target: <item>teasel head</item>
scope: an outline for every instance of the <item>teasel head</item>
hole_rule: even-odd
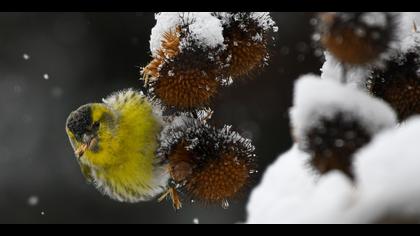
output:
[[[382,59],[387,57],[387,54],[395,41],[397,40],[398,24],[398,15],[394,13],[384,12],[327,12],[323,13],[319,13],[319,19],[316,33],[318,36],[313,38],[318,39],[321,45],[326,49],[340,62],[349,67],[354,66],[368,66],[374,64],[380,63]]]
[[[353,166],[353,157],[355,153],[363,147],[370,143],[374,136],[385,129],[396,126],[397,121],[396,114],[390,106],[379,99],[374,98],[365,92],[358,89],[329,80],[321,80],[319,76],[307,75],[298,80],[295,89],[294,105],[291,110],[291,124],[293,137],[299,148],[310,155],[309,165],[319,174],[325,174],[331,171],[336,170],[340,171],[349,177],[350,179],[354,180]]]
[[[343,113],[338,113],[332,118],[319,120],[319,125],[313,127],[307,131],[307,136],[301,146],[304,151],[311,154],[310,164],[315,170],[321,174],[325,174],[333,170],[339,170],[346,174],[349,178],[354,179],[353,170],[353,154],[371,141],[372,135],[361,125],[359,121]]]
[[[388,102],[397,112],[399,120],[403,121],[412,116],[420,114],[420,40],[416,42],[413,41],[414,45],[408,49],[401,51],[385,62],[385,66],[382,68],[374,68],[367,82],[367,87],[371,94]]]
[[[175,109],[179,111],[190,111],[202,109],[208,107],[216,94],[217,94],[220,82],[218,80],[221,65],[219,61],[219,53],[224,50],[223,43],[222,28],[217,18],[211,16],[210,13],[160,13],[157,17],[157,24],[152,32],[151,46],[153,59],[142,71],[145,84],[148,89],[148,94],[151,99],[166,109]],[[215,24],[207,35],[202,31],[205,24]]]
[[[268,12],[215,12],[214,15],[222,21],[223,29],[224,42],[226,46],[226,51],[224,51],[222,59],[225,64],[223,73],[224,77],[235,79],[250,74],[268,63],[270,47],[273,45],[273,33],[277,31],[277,27]]]
[[[174,184],[179,192],[190,200],[202,203],[206,205],[220,204],[224,208],[228,207],[229,201],[237,199],[249,185],[256,170],[255,156],[255,149],[250,140],[244,138],[237,133],[231,130],[231,126],[225,126],[220,130],[208,124],[200,122],[188,122],[183,126],[167,132],[166,140],[157,153],[168,161],[170,175]]]

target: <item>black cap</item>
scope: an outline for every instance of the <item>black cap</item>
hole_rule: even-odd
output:
[[[83,133],[84,134],[90,130],[90,126],[92,125],[91,108],[89,105],[85,105],[70,114],[68,118],[66,123],[66,127],[73,133],[78,141],[82,140]]]

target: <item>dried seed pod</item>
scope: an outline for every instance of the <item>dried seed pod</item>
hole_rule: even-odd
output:
[[[161,47],[157,51],[157,55],[155,55],[152,61],[145,67],[143,69],[141,73],[147,78],[151,77],[155,78],[159,78],[159,73],[160,67],[164,62],[165,59],[170,59],[176,56],[179,52],[180,38],[179,40],[180,27],[176,27],[176,29],[167,31],[168,32],[163,33],[163,37],[161,43]],[[149,81],[146,81],[146,85],[147,83]]]
[[[227,48],[223,55],[223,59],[226,64],[224,71],[224,76],[229,77],[236,78],[250,73],[256,69],[264,65],[267,61],[269,57],[269,47],[272,42],[271,33],[278,30],[274,22],[271,18],[268,12],[217,12],[213,14],[218,17],[222,22],[223,28],[224,43],[226,44]]]
[[[148,83],[150,96],[151,96],[152,100],[157,101],[165,107],[168,108],[174,108],[181,111],[186,111],[205,108],[210,105],[211,99],[218,93],[219,83],[216,79],[218,74],[218,66],[211,62],[206,55],[194,50],[184,50],[183,53],[161,65],[159,73],[159,76],[152,80]]]
[[[219,85],[218,77],[220,73],[219,55],[223,49],[223,40],[222,29],[220,21],[209,13],[198,12],[196,13],[183,13],[176,12],[172,13],[161,13],[156,16],[157,22],[156,26],[152,29],[151,44],[151,48],[153,59],[149,65],[144,68],[142,72],[145,79],[146,87],[148,87],[149,95],[153,101],[157,102],[167,109],[175,109],[179,111],[189,111],[202,109],[210,105],[211,100],[217,93]]]
[[[372,73],[367,82],[368,90],[375,96],[381,98],[390,104],[396,111],[401,122],[413,115],[420,114],[420,44],[417,43],[418,46],[416,46],[407,51],[401,52],[385,62],[385,67],[381,68],[375,68]]]
[[[250,140],[241,137],[238,133],[232,131],[229,125],[221,129],[217,129],[207,124],[194,122],[186,124],[184,127],[168,131],[167,141],[162,145],[158,153],[169,162],[169,168],[171,176],[175,184],[179,186],[178,190],[183,193],[191,199],[208,204],[217,204],[226,205],[227,202],[237,197],[248,185],[255,170],[255,149]]]
[[[364,92],[348,86],[341,85],[335,81],[327,80],[322,80],[316,76],[306,76],[298,80],[295,89],[295,93],[294,104],[291,111],[291,120],[294,138],[300,149],[310,154],[311,158],[310,163],[312,167],[320,173],[324,174],[332,170],[340,170],[353,180],[352,162],[353,164],[353,154],[362,147],[369,143],[374,136],[379,132],[387,128],[395,126],[397,122],[396,114],[390,106],[378,99],[373,98]],[[315,91],[323,91],[319,93]]]
[[[397,37],[397,17],[394,13],[380,12],[330,12],[319,14],[319,25],[317,30],[320,37],[314,37],[319,39],[321,44],[325,48],[339,61],[346,65],[355,66],[362,66],[376,63],[384,57],[390,48],[392,43]]]
[[[352,167],[353,159],[353,154],[362,147],[369,143],[373,137],[360,123],[360,122],[342,113],[338,113],[331,119],[321,119],[318,126],[313,127],[307,131],[306,143],[302,146],[304,151],[312,154],[311,164],[319,173],[324,174],[332,170],[340,170],[352,179],[354,179]]]

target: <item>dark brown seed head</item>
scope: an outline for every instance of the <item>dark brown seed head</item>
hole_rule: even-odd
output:
[[[227,13],[221,14],[215,13],[215,15],[221,19],[223,23],[223,34],[227,48],[222,57],[222,59],[226,64],[224,71],[224,76],[235,78],[248,74],[263,66],[265,62],[268,58],[269,46],[271,42],[271,34],[275,27],[273,23],[270,27],[266,26],[270,24],[262,25],[261,21],[271,22],[271,18],[268,14],[255,17],[253,12],[242,12],[238,13]]]
[[[413,115],[420,114],[420,61],[419,50],[401,54],[394,57],[387,61],[384,68],[377,68],[373,70],[372,74],[368,80],[367,85],[368,89],[373,95],[382,99],[389,103],[397,112],[400,121],[403,121]]]
[[[179,190],[187,195],[190,199],[209,204],[221,204],[226,201],[236,198],[248,185],[252,176],[255,171],[255,158],[254,149],[249,140],[243,138],[233,131],[228,127],[219,130],[206,124],[198,124],[197,123],[187,125],[188,128],[175,132],[170,143],[159,150],[159,154],[168,160],[173,181],[180,186]]]
[[[311,154],[311,166],[320,173],[323,174],[333,170],[340,170],[353,179],[352,162],[353,164],[353,154],[362,147],[369,143],[372,137],[360,123],[360,122],[342,113],[337,113],[333,119],[322,119],[319,125],[312,128],[308,131],[304,144],[302,146],[303,150]]]
[[[237,195],[249,181],[250,173],[250,167],[246,160],[239,159],[235,153],[225,153],[216,158],[210,160],[198,170],[194,171],[188,180],[185,186],[186,190],[191,196],[194,199],[200,199],[208,203],[221,203],[225,200],[235,198]]]
[[[180,37],[180,27],[169,31],[163,34],[163,38],[161,44],[161,48],[157,52],[157,54],[147,66],[143,69],[142,73],[144,77],[150,77],[159,78],[159,73],[160,67],[164,63],[165,59],[169,59],[175,57],[179,53]]]
[[[153,60],[142,71],[151,99],[167,109],[175,109],[179,111],[190,111],[202,109],[210,105],[212,99],[218,92],[219,81],[217,79],[221,73],[220,64],[218,61],[218,54],[221,48],[216,48],[212,49],[204,47],[194,40],[188,28],[189,21],[185,21],[185,25],[180,25],[164,34],[161,46]],[[179,47],[183,45],[182,49]]]
[[[338,12],[334,13],[320,13],[318,32],[320,35],[320,43],[339,61],[346,64],[356,66],[361,66],[374,63],[380,59],[381,55],[386,52],[390,47],[391,42],[396,38],[397,23],[394,15],[390,13],[380,12]]]
[[[218,92],[219,84],[217,80],[218,72],[218,65],[208,58],[207,54],[194,50],[185,50],[175,57],[165,61],[160,67],[159,76],[149,82],[149,91],[153,100],[157,101],[167,108],[174,108],[180,111],[188,111],[205,108],[210,105],[211,101]]]

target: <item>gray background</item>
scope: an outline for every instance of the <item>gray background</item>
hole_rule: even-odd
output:
[[[192,223],[195,217],[202,223],[231,223],[243,221],[246,217],[245,207],[248,194],[232,203],[230,209],[224,210],[219,207],[206,207],[188,204],[176,214],[167,202],[160,204],[154,202],[127,204],[115,202],[101,195],[91,186],[85,184],[64,131],[64,123],[69,112],[83,104],[97,101],[114,91],[129,87],[139,88],[139,66],[146,65],[150,58],[148,43],[150,31],[154,24],[154,13],[0,13],[0,223]],[[311,14],[299,13],[271,13],[279,27],[279,31],[270,66],[229,88],[222,91],[215,101],[215,121],[219,124],[230,124],[254,140],[259,158],[260,174],[276,157],[291,146],[287,112],[291,101],[293,82],[301,73],[319,73],[321,61],[311,44],[312,27],[310,23]],[[29,59],[25,60],[23,54],[29,55]],[[259,176],[255,180],[255,184],[259,182]],[[43,77],[48,74],[48,81]]]

